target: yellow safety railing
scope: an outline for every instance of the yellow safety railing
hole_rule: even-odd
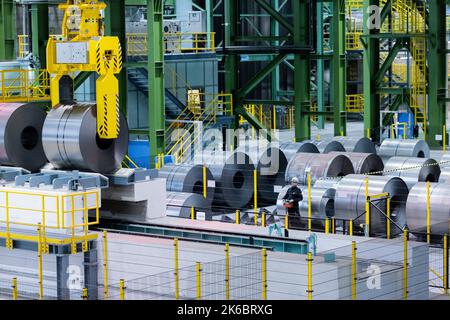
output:
[[[184,32],[182,33],[164,33],[164,37],[163,39],[165,51],[167,53],[193,53],[216,52],[215,39],[215,32]],[[130,56],[145,56],[148,54],[147,33],[130,33],[126,35],[127,41],[127,54]]]
[[[28,55],[30,51],[29,40],[29,36],[27,35],[18,35],[18,48],[19,50],[18,57],[23,59],[24,58]]]
[[[352,113],[362,113],[364,110],[364,98],[363,94],[348,94],[350,95],[346,95],[346,106],[347,112]]]
[[[99,223],[99,210],[100,200],[98,191],[90,191],[71,193],[64,195],[54,195],[45,193],[35,192],[4,190],[0,190],[0,224],[5,224],[5,231],[0,231],[0,238],[6,238],[8,244],[13,240],[39,241],[38,236],[29,232],[29,230],[35,231],[39,227],[42,238],[44,242],[44,246],[50,243],[55,244],[67,244],[90,240],[96,238],[96,235],[88,234],[88,227]],[[57,237],[47,237],[47,230],[55,233],[72,228],[72,237],[65,238]],[[88,212],[95,211],[95,221],[88,222]],[[88,205],[90,199],[93,205]],[[83,235],[79,236],[82,231]]]
[[[50,87],[50,78],[49,73],[45,70],[30,70],[17,69],[13,70],[0,70],[0,102],[21,102],[44,101],[50,99],[49,91]]]

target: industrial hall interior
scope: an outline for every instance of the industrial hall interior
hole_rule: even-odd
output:
[[[221,300],[449,300],[450,192],[449,105],[450,1],[439,0],[0,0],[0,300]]]

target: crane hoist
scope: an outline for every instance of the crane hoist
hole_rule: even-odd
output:
[[[50,36],[47,46],[47,68],[52,77],[50,83],[50,90],[52,107],[56,108],[61,105],[73,103],[74,99],[73,79],[70,75],[79,72],[95,72],[99,75],[96,81],[97,125],[97,132],[100,138],[107,139],[114,139],[118,137],[120,128],[119,123],[119,84],[116,75],[122,70],[122,50],[118,37],[104,36],[104,24],[102,12],[106,7],[106,3],[96,0],[67,0],[66,4],[61,4],[57,7],[65,12],[62,27],[62,34]]]

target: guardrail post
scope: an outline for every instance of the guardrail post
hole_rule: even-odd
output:
[[[356,250],[357,250],[355,241],[352,241],[352,300],[356,300],[356,279],[357,281],[356,275],[357,271],[356,260]]]
[[[267,300],[267,251],[264,247],[262,250],[262,300]]]
[[[446,125],[444,125],[443,128],[443,152],[446,152],[446,148],[447,140],[446,142],[447,138],[446,136],[447,134],[446,129]]]
[[[289,216],[286,212],[285,219],[284,227],[286,231],[287,230],[289,229]]]
[[[405,229],[403,233],[404,250],[403,265],[403,299],[406,300],[408,299],[408,229]]]
[[[226,243],[225,248],[225,290],[226,300],[229,300],[230,298],[230,268],[229,245],[230,244]]]
[[[335,234],[336,232],[336,226],[335,219],[333,216],[331,219],[331,224],[332,234]]]
[[[119,286],[120,296],[120,300],[125,300],[125,281],[124,279],[120,279]]]
[[[261,217],[261,225],[262,227],[266,227],[266,213],[264,212],[262,212]]]
[[[430,244],[431,236],[430,214],[430,183],[428,180],[426,183],[426,221],[427,243]]]
[[[84,300],[88,300],[88,290],[87,288],[83,288],[82,291],[82,299]]]
[[[258,213],[258,205],[257,188],[257,170],[255,169],[253,173],[254,181],[254,224],[257,225]]]
[[[236,210],[236,215],[235,220],[236,224],[240,224],[240,211],[238,210]]]
[[[196,298],[197,300],[201,300],[201,264],[200,262],[196,262]]]
[[[191,207],[191,218],[190,216],[191,220],[195,220],[195,211],[194,207]]]
[[[391,224],[390,220],[391,208],[391,200],[389,196],[387,198],[387,202],[386,206],[387,210],[386,228],[386,238],[389,239],[391,238]]]
[[[18,290],[17,279],[15,276],[12,280],[12,299],[14,300],[18,300]]]
[[[307,257],[307,277],[308,275],[307,288],[308,300],[312,300],[313,289],[312,288],[312,261],[313,263],[312,253],[310,252],[308,252]]]
[[[353,236],[353,220],[349,220],[349,235],[352,236]]]
[[[329,227],[330,223],[329,218],[326,218],[325,221],[325,234],[329,234],[329,229],[330,225]]]
[[[178,240],[176,237],[174,240],[174,267],[175,287],[175,299],[178,300],[179,298],[179,269],[178,250]]]
[[[448,239],[448,235],[446,234],[444,235],[443,244],[443,248],[444,252],[443,253],[443,277],[444,293],[448,295],[449,287],[449,258]]]
[[[203,196],[206,200],[207,196],[207,171],[206,164],[203,164]]]
[[[365,233],[366,237],[370,237],[370,206],[369,187],[369,177],[367,176],[365,180],[365,198],[366,196],[365,209],[366,212],[365,217],[365,229],[366,227]]]
[[[104,284],[104,299],[107,300],[109,295],[108,280],[108,257],[107,238],[107,232],[106,229],[103,233],[103,264]]]
[[[311,173],[308,173],[307,179],[308,195],[308,231],[311,232],[312,228],[312,211],[311,204],[312,206],[311,195]]]
[[[41,231],[41,225],[42,224],[38,223],[38,227],[37,231],[38,235],[38,263],[39,283],[39,299],[42,300],[43,300],[44,296],[43,291],[43,273],[42,250]]]

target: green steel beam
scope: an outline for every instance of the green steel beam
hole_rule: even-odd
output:
[[[295,94],[294,98],[295,104],[295,141],[300,142],[306,140],[310,140],[311,136],[311,119],[303,110],[310,110],[310,62],[307,56],[303,56],[296,54],[294,58],[294,88]],[[308,16],[308,1],[302,0],[297,0],[292,3],[294,25],[293,40],[294,46],[302,47],[308,44],[309,17]]]
[[[325,91],[324,86],[324,78],[325,62],[322,58],[317,61],[317,107],[318,111],[324,111],[324,95]],[[323,49],[323,15],[324,3],[318,1],[317,6],[316,30],[317,34],[317,54],[322,55],[324,50]],[[322,116],[318,117],[317,125],[320,130],[324,129],[325,125],[325,118]]]
[[[156,166],[155,159],[159,153],[165,153],[165,98],[164,75],[164,61],[163,28],[163,0],[147,0],[147,9],[148,25],[147,23],[148,51],[147,67],[148,73],[148,118],[149,128],[148,132],[150,145],[150,163],[152,168]]]
[[[16,59],[16,55],[15,44],[17,35],[16,24],[16,16],[15,3],[11,0],[0,0],[0,60],[3,61],[8,60],[12,60]]]
[[[39,60],[40,64],[40,68],[45,69],[46,67],[46,47],[49,36],[49,23],[48,4],[32,4],[31,7],[31,22],[32,26],[31,31],[31,48],[33,53]]]
[[[409,104],[409,94],[404,94],[406,95],[397,95],[389,109],[391,111],[397,111],[400,106],[402,103],[406,103]],[[392,121],[393,117],[393,113],[389,113],[384,117],[383,122],[383,126],[385,127],[389,125]]]
[[[244,99],[241,101],[245,104],[260,104],[267,105],[286,106],[293,106],[295,105],[294,101],[282,100],[277,100],[257,99]]]
[[[378,129],[380,122],[380,104],[379,95],[376,91],[376,83],[373,76],[378,72],[379,68],[380,54],[379,56],[380,46],[380,39],[372,36],[377,34],[380,30],[369,28],[368,23],[363,23],[363,35],[367,37],[362,38],[363,42],[363,77],[364,99],[364,126],[365,130],[364,135],[367,136],[367,130],[370,134],[370,138],[375,142],[379,142],[380,138],[380,130]],[[379,6],[379,0],[364,0],[363,5],[363,21],[369,21],[369,15],[371,14],[368,10],[369,6],[375,5]]]
[[[106,2],[107,6],[105,12],[105,34],[118,37],[122,48],[123,60],[125,60],[126,48],[125,14],[125,0],[107,0]],[[127,97],[128,93],[127,84],[128,83],[127,76],[127,71],[126,66],[123,65],[120,73],[117,77],[119,81],[119,104],[121,112],[127,117]]]
[[[280,54],[270,62],[262,69],[249,80],[246,84],[242,85],[240,89],[239,89],[236,94],[237,102],[241,100],[245,97],[264,79],[282,62],[284,61],[287,55],[285,54]]]
[[[74,82],[74,90],[78,89],[90,76],[93,73],[91,72],[80,72],[76,77],[75,75]]]
[[[376,82],[381,82],[389,68],[391,67],[399,51],[404,48],[404,44],[402,40],[398,40],[389,52],[384,62],[378,71],[375,75],[374,78]]]
[[[333,64],[332,77],[333,102],[334,118],[334,135],[339,136],[346,135],[346,39],[345,30],[346,26],[345,13],[345,0],[333,0],[333,16],[332,20],[333,28],[332,34],[333,40],[333,55],[332,66]]]
[[[242,105],[237,105],[239,106],[235,107],[235,112],[237,115],[241,115],[251,126],[258,130],[266,130],[266,137],[269,142],[272,141],[272,134],[271,130],[267,130],[267,128],[260,122],[258,118],[257,118],[246,110]]]
[[[382,25],[388,16],[388,15],[391,11],[392,4],[392,0],[387,0],[387,1],[383,7],[380,13],[380,24]]]
[[[446,106],[445,99],[447,88],[447,56],[446,52],[447,48],[446,29],[446,4],[442,1],[429,1],[429,26],[428,24],[429,35],[428,48],[429,46],[428,59],[428,71],[430,76],[428,78],[428,132],[426,139],[430,146],[436,148],[442,146],[442,138],[437,140],[437,136],[443,136],[443,127],[446,123]]]
[[[264,0],[255,0],[256,3],[263,9],[273,18],[277,21],[284,27],[292,34],[294,33],[294,26],[290,23],[278,12],[269,4]]]

